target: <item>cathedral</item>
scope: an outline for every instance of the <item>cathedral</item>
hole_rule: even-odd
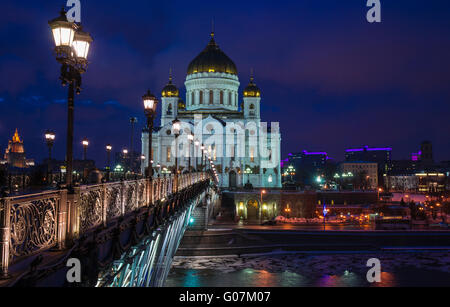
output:
[[[281,138],[278,123],[267,124],[261,121],[260,114],[261,92],[254,81],[253,75],[243,91],[243,100],[239,105],[239,90],[240,84],[236,65],[219,47],[215,40],[214,33],[211,33],[210,41],[204,50],[189,64],[185,81],[186,95],[185,103],[180,97],[180,92],[170,76],[168,84],[163,88],[161,95],[161,124],[152,131],[152,157],[154,172],[159,173],[170,173],[174,171],[175,159],[176,155],[179,168],[182,173],[192,170],[203,170],[206,166],[206,156],[211,158],[217,171],[221,188],[226,189],[240,188],[250,184],[254,187],[265,188],[281,188],[280,151]],[[151,156],[148,151],[149,132],[145,129],[142,134],[142,154],[147,157]],[[176,119],[181,122],[181,132],[178,138],[173,135],[172,122]],[[148,158],[142,165],[143,170],[148,166]]]

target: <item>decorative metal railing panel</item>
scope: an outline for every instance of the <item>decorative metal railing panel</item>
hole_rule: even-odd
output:
[[[80,229],[81,233],[93,228],[97,227],[101,225],[103,220],[103,191],[102,186],[96,186],[92,187],[83,187],[81,192],[80,199]]]
[[[60,193],[48,193],[41,195],[35,195],[12,198],[9,199],[10,232],[9,257],[10,261],[21,257],[30,255],[45,249],[51,248],[57,244],[57,219],[59,207],[61,199]]]
[[[122,184],[120,183],[114,183],[112,184],[108,184],[106,188],[106,219],[109,220],[119,217],[122,213],[122,190],[121,188]]]

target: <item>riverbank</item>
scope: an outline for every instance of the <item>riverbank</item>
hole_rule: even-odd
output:
[[[308,231],[293,229],[284,229],[265,227],[251,227],[245,228],[214,230],[200,232],[196,231],[187,231],[177,252],[177,256],[204,256],[237,255],[259,253],[266,253],[278,250],[296,252],[322,251],[320,252],[363,251],[404,250],[406,249],[450,251],[450,232],[446,231],[362,231],[358,230],[334,231]]]

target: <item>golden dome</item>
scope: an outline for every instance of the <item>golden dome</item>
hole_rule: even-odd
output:
[[[236,66],[232,60],[222,51],[216,43],[214,39],[214,31],[211,34],[211,39],[209,43],[205,49],[189,64],[187,74],[189,75],[197,73],[210,72],[228,73],[229,74],[237,75],[237,70]]]
[[[177,87],[172,83],[172,76],[170,76],[169,79],[169,83],[163,88],[162,93],[162,97],[179,97],[179,91]]]
[[[253,76],[252,76],[248,85],[244,90],[244,97],[259,97],[261,96],[261,92],[254,82],[254,80]]]

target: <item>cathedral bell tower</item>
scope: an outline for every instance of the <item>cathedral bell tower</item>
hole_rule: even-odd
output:
[[[243,105],[244,117],[250,119],[260,119],[260,110],[261,92],[254,82],[254,78],[252,73],[248,86],[244,90],[244,101]]]
[[[178,114],[179,95],[179,91],[176,86],[172,82],[172,76],[170,73],[169,79],[169,83],[163,88],[162,93],[162,107],[161,126],[163,126],[177,118]]]

